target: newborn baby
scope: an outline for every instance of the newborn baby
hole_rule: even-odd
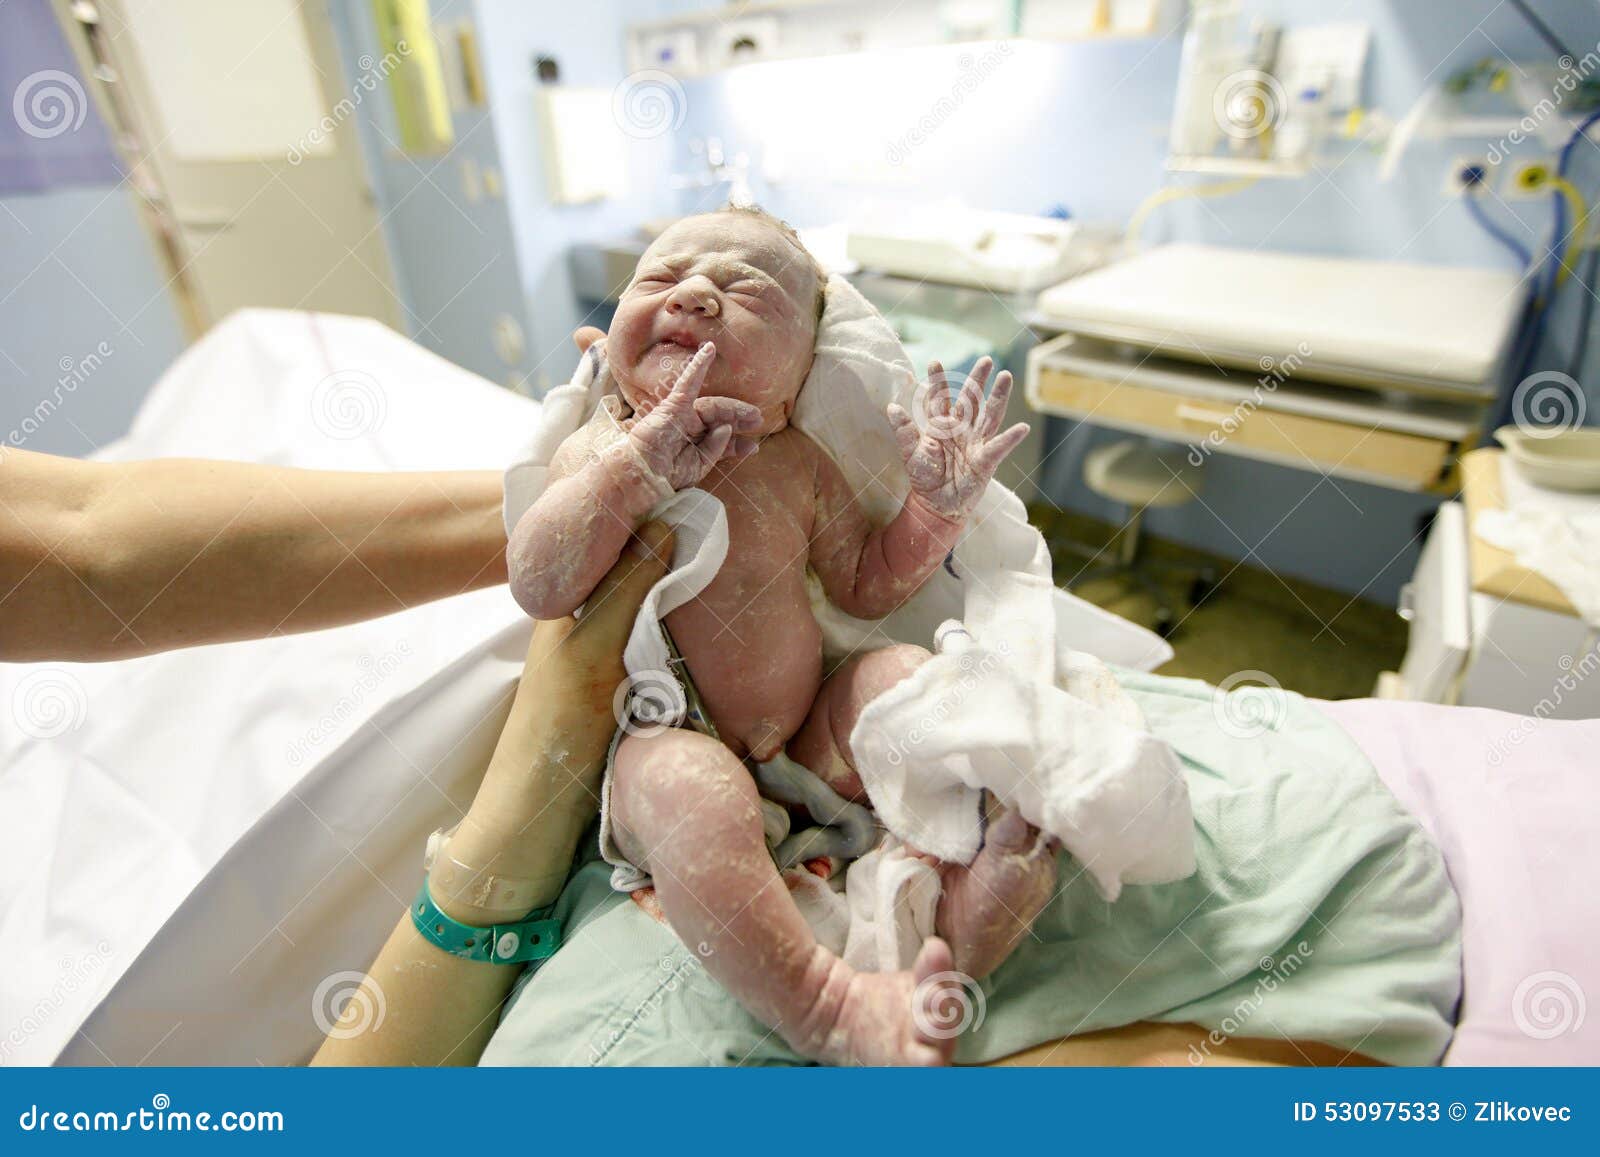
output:
[[[680,221],[650,245],[620,303],[604,349],[621,398],[562,444],[552,463],[551,483],[514,529],[508,553],[513,593],[537,619],[568,615],[584,602],[655,505],[673,492],[699,485],[725,505],[730,539],[725,563],[704,590],[664,620],[719,738],[684,729],[621,736],[611,771],[611,835],[629,860],[652,875],[662,911],[683,942],[698,945],[707,971],[802,1055],[828,1063],[933,1064],[949,1061],[955,1041],[931,1030],[954,969],[979,978],[1003,961],[1052,892],[1055,860],[1036,830],[1011,811],[991,817],[984,847],[971,865],[943,865],[936,929],[908,973],[858,973],[817,942],[782,881],[766,842],[756,785],[747,766],[785,752],[849,801],[867,802],[847,740],[863,707],[929,657],[921,648],[898,646],[855,655],[824,678],[820,633],[806,593],[809,568],[832,603],[857,618],[880,619],[915,592],[949,553],[1000,461],[1027,435],[1025,424],[999,432],[1012,379],[1001,372],[986,402],[982,392],[993,365],[985,358],[953,400],[937,362],[930,367],[925,431],[898,405],[888,413],[909,476],[910,492],[897,516],[885,526],[872,526],[833,460],[788,421],[812,361],[826,275],[787,226],[760,211],[731,209]]]

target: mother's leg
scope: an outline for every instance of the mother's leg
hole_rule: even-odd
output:
[[[757,793],[747,768],[720,743],[690,731],[670,730],[649,737],[629,736],[618,746],[613,770],[612,819],[617,845],[630,860],[651,874],[663,912],[681,940],[696,947],[708,972],[748,1009],[804,1055],[831,1063],[928,1065],[948,1062],[954,1044],[927,1031],[938,1022],[933,1013],[949,982],[927,979],[950,968],[949,950],[937,939],[928,940],[911,971],[888,974],[856,973],[817,942],[777,872],[766,847]]]
[[[977,980],[1003,962],[1053,895],[1056,876],[1055,855],[1038,831],[1014,811],[1001,809],[991,816],[984,843],[971,865],[947,864],[942,867],[942,892],[936,915],[936,931],[950,943],[957,969]],[[852,656],[826,680],[807,719],[787,747],[789,757],[811,770],[847,799],[863,802],[867,799],[848,739],[866,705],[920,667],[932,656],[920,646],[896,645]]]

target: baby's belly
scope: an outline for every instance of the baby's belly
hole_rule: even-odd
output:
[[[736,583],[725,589],[722,574],[704,593],[667,616],[666,624],[722,740],[741,757],[771,758],[799,728],[817,695],[822,679],[821,634],[809,604],[801,571],[773,578],[765,590],[753,595],[740,591]]]

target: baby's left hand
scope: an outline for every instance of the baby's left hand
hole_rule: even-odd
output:
[[[894,402],[886,410],[908,473],[912,493],[937,514],[955,521],[964,520],[978,501],[1000,462],[1027,436],[1030,427],[1022,422],[998,434],[1012,386],[1012,374],[1003,371],[996,379],[993,390],[986,401],[982,392],[995,363],[985,356],[976,365],[953,402],[947,377],[939,361],[930,362],[928,380],[917,388],[914,405],[919,409],[918,419]]]

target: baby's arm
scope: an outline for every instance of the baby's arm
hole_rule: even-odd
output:
[[[761,421],[757,408],[728,397],[698,397],[699,390],[716,351],[709,342],[699,350],[666,397],[619,438],[604,438],[605,425],[592,421],[563,443],[551,462],[555,480],[519,520],[508,545],[508,571],[512,592],[521,607],[534,618],[551,620],[571,613],[581,605],[617,560],[630,535],[664,497],[698,483],[720,459],[742,457],[754,451],[755,441],[736,432],[755,430]]]
[[[920,587],[953,547],[999,463],[1027,436],[1028,426],[1020,423],[997,435],[1013,382],[1008,372],[1001,372],[986,402],[982,390],[994,363],[986,357],[978,363],[953,404],[939,363],[929,363],[929,384],[919,389],[927,415],[921,427],[904,409],[891,403],[888,413],[908,474],[911,489],[899,513],[886,527],[874,528],[854,498],[841,471],[824,452],[817,455],[816,510],[810,560],[830,600],[844,612],[862,618],[879,618],[891,612]]]

